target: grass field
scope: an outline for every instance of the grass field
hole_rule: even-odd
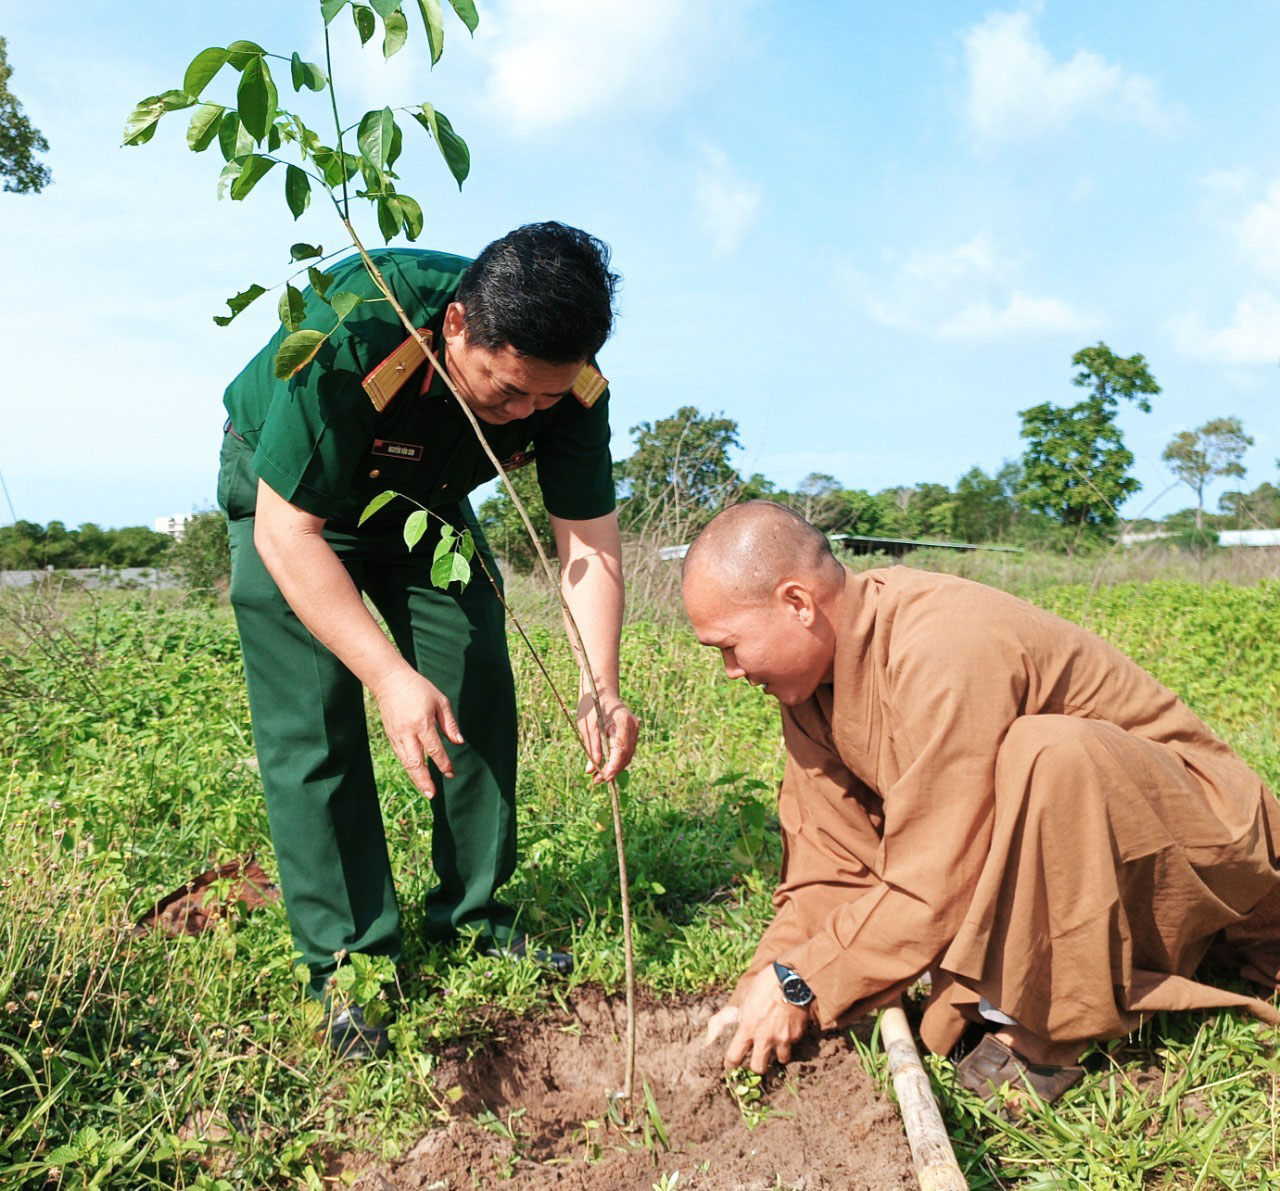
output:
[[[163,595],[55,595],[33,590],[0,600],[0,887],[0,1187],[320,1187],[334,1154],[353,1149],[393,1156],[450,1111],[431,1074],[440,1043],[480,1033],[501,1013],[532,1011],[566,986],[544,983],[527,965],[494,963],[462,947],[431,950],[415,942],[416,907],[432,883],[429,815],[384,745],[374,755],[407,932],[394,1062],[359,1067],[334,1064],[309,1041],[318,1017],[295,978],[287,927],[278,903],[196,938],[132,937],[127,927],[153,901],[218,858],[269,850],[233,624],[228,609]],[[624,641],[624,693],[643,720],[642,747],[624,793],[640,981],[660,995],[731,985],[766,921],[779,853],[770,800],[782,763],[774,703],[744,684],[730,684],[673,615],[629,624]],[[1280,1062],[1273,1034],[1234,1014],[1158,1017],[1096,1057],[1088,1083],[1062,1106],[1009,1122],[953,1087],[949,1063],[930,1059],[943,1110],[973,1186],[1040,1188],[1259,1187],[1280,1179],[1277,1127]],[[1280,784],[1280,583],[1158,579],[1143,583],[1066,582],[1057,563],[1007,560],[983,575],[1101,633],[1178,691],[1277,788]],[[591,786],[519,642],[512,645],[522,697],[521,868],[508,891],[529,930],[575,950],[580,962],[571,982],[620,987],[623,963],[607,803]],[[568,661],[544,611],[535,609],[533,635],[568,681]],[[370,995],[387,971],[362,966],[351,973]],[[877,1054],[865,1062],[883,1078]]]

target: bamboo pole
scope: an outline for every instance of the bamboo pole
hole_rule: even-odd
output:
[[[883,1010],[880,1016],[880,1032],[921,1191],[967,1191],[968,1184],[958,1164],[903,1009],[900,1002]]]

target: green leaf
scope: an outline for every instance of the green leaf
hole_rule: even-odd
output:
[[[473,0],[450,0],[452,8],[468,29],[469,33],[474,34],[479,20],[478,14]]]
[[[324,22],[326,26],[330,23],[347,4],[349,0],[321,0],[321,9]]]
[[[202,152],[207,149],[219,133],[221,120],[226,110],[222,106],[214,104],[203,104],[197,108],[192,117],[187,131],[187,143],[194,152]]]
[[[220,47],[211,47],[202,51],[192,60],[185,73],[182,90],[193,98],[198,98],[208,84],[228,61],[230,56],[227,49]]]
[[[401,7],[402,0],[370,0],[374,10],[385,20]]]
[[[469,562],[459,554],[455,552],[450,557],[451,568],[450,581],[458,581],[463,588],[469,583],[471,576],[471,567]]]
[[[267,146],[268,152],[274,153],[280,149],[283,139],[280,124],[273,123],[268,131]]]
[[[219,326],[226,326],[251,303],[266,292],[265,288],[255,283],[226,301],[231,311],[231,315],[215,315],[213,321]]]
[[[304,170],[289,163],[287,168],[285,186],[285,195],[288,206],[295,219],[299,218],[309,204],[311,193],[311,180]]]
[[[469,529],[465,529],[459,538],[459,550],[463,557],[469,561],[474,556],[475,550],[475,543],[473,534]]]
[[[352,8],[353,18],[363,47],[373,36],[376,31],[376,19],[373,10],[366,5],[360,4],[353,4]]]
[[[151,96],[140,101],[134,108],[126,122],[123,133],[123,142],[126,146],[144,144],[153,137],[158,120],[165,114],[165,109],[159,96]]]
[[[406,237],[411,242],[417,239],[423,228],[424,218],[421,207],[416,200],[405,194],[397,194],[397,199],[401,210]]]
[[[423,536],[428,526],[428,516],[425,510],[414,510],[406,520],[403,529],[403,536],[407,547],[411,552]]]
[[[237,105],[242,123],[256,141],[264,140],[277,112],[277,92],[263,58],[254,58],[245,66],[237,92]]]
[[[274,159],[257,154],[250,154],[240,162],[241,170],[237,178],[230,185],[230,196],[233,201],[241,201],[247,196],[261,179],[278,163]]]
[[[384,236],[385,241],[389,242],[398,234],[402,216],[396,195],[390,195],[376,199],[377,218],[380,230]]]
[[[359,159],[355,155],[337,152],[326,146],[319,146],[313,155],[315,161],[328,185],[335,188],[340,186],[344,180],[349,180],[357,171]]]
[[[383,45],[384,59],[388,59],[405,46],[408,35],[408,22],[403,12],[398,9],[385,18],[385,35]]]
[[[241,72],[252,62],[256,60],[260,62],[267,52],[259,44],[246,40],[238,40],[227,46],[228,60],[234,69]]]
[[[392,110],[388,107],[378,111],[370,111],[361,119],[358,130],[357,141],[364,156],[380,173],[388,166],[388,156],[392,147],[395,125]]]
[[[442,534],[433,552],[433,563],[440,560],[443,556],[451,551],[453,547],[453,541],[451,537],[446,537],[444,531],[452,528],[446,524],[442,529]]]
[[[388,490],[378,494],[365,506],[358,519],[357,526],[361,526],[372,516],[391,501],[399,494],[394,491]]]
[[[288,379],[294,376],[314,358],[328,337],[326,333],[311,329],[296,331],[285,338],[278,349],[274,359],[274,375],[279,379]]]
[[[469,172],[470,166],[469,150],[464,140],[455,133],[449,120],[429,103],[423,103],[418,111],[413,113],[415,119],[426,129],[436,142],[446,162],[460,189]]]
[[[443,16],[440,0],[417,0],[429,43],[431,60],[433,67],[442,54],[444,37]]]
[[[397,123],[393,123],[392,139],[387,158],[387,169],[390,173],[391,168],[399,157],[403,148],[403,135],[400,127]]]
[[[229,187],[234,184],[242,171],[242,160],[234,160],[226,163],[220,173],[217,184],[217,196],[219,200],[225,198]]]
[[[170,90],[157,95],[145,98],[136,105],[126,123],[123,135],[125,145],[138,145],[146,143],[153,137],[159,120],[167,112],[194,106],[195,100],[182,91]]]
[[[298,52],[293,52],[290,65],[292,85],[295,91],[301,91],[304,87],[314,92],[318,92],[324,89],[327,81],[325,74],[318,65],[302,60]]]
[[[335,277],[312,265],[308,270],[308,277],[314,293],[323,301],[328,302],[327,292],[333,283]]]
[[[328,301],[337,314],[340,321],[345,320],[352,311],[364,301],[363,296],[347,291],[338,291]]]
[[[306,303],[301,291],[291,284],[286,284],[278,305],[278,312],[281,323],[291,332],[299,331],[306,312]]]
[[[253,151],[254,145],[253,139],[243,125],[237,112],[231,111],[225,114],[218,130],[218,138],[221,152],[225,160],[229,162],[244,157]]]
[[[303,242],[297,242],[290,246],[290,260],[296,262],[323,256],[323,246],[313,245]]]

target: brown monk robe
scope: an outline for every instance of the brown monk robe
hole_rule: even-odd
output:
[[[686,601],[699,638],[722,649],[729,674],[763,682],[782,701],[787,764],[779,801],[785,856],[772,920],[730,1004],[737,1004],[775,959],[798,973],[815,994],[810,1012],[822,1027],[832,1027],[891,1000],[927,970],[934,980],[920,1035],[933,1052],[949,1052],[984,998],[1037,1038],[1058,1044],[1122,1036],[1153,1010],[1240,1006],[1273,1023],[1280,1017],[1267,1002],[1197,983],[1193,973],[1213,946],[1237,960],[1249,976],[1274,986],[1280,978],[1280,806],[1259,778],[1169,690],[1097,636],[1008,594],[952,577],[895,567],[858,574],[798,558],[789,514],[763,501],[730,509],[686,561]],[[787,578],[807,567],[823,569],[834,592],[816,597],[816,659],[792,664],[766,647],[770,632],[793,612]],[[799,628],[778,647],[792,657],[805,648]]]

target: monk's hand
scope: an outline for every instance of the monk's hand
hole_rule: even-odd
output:
[[[597,714],[594,700],[588,690],[580,695],[577,711],[579,732],[589,755],[586,772],[593,775],[597,784],[610,781],[623,771],[632,759],[638,739],[638,720],[615,691],[600,689],[599,696],[603,720]]]
[[[772,1056],[782,1065],[790,1061],[792,1045],[804,1035],[808,1021],[808,1009],[788,1003],[771,965],[766,965],[749,984],[741,1003],[736,1032],[725,1053],[724,1066],[726,1070],[742,1066],[748,1059],[751,1070],[761,1075],[765,1074]]]
[[[713,1045],[727,1029],[737,1027],[740,1016],[740,1009],[735,1005],[726,1005],[714,1014],[709,1020],[702,1045],[703,1048]]]
[[[444,777],[453,778],[454,770],[441,738],[442,735],[455,744],[463,744],[463,739],[449,700],[434,684],[407,665],[372,690],[378,703],[385,732],[398,758],[415,787],[430,799],[436,792],[427,762],[433,760]]]

